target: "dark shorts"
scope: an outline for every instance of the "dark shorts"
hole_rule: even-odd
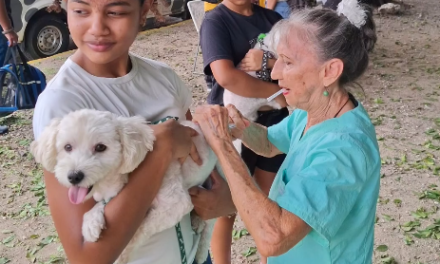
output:
[[[274,173],[278,172],[278,171],[286,156],[285,154],[281,154],[274,157],[270,158],[263,157],[256,154],[248,148],[242,144],[242,151],[241,156],[244,161],[247,165],[251,175],[253,175],[255,171],[255,167],[265,171]],[[277,124],[290,114],[287,108],[284,108],[279,110],[261,111],[258,112],[258,117],[256,123],[263,125],[267,127]]]
[[[207,260],[203,263],[199,263],[202,264],[212,264],[211,257],[208,251],[208,256]],[[193,263],[194,264],[198,264],[195,260]]]

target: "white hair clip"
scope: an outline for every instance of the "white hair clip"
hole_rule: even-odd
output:
[[[338,15],[339,15],[343,14],[352,24],[358,28],[361,28],[364,24],[365,26],[367,15],[365,9],[361,7],[358,1],[356,0],[342,0],[338,5],[337,11]]]

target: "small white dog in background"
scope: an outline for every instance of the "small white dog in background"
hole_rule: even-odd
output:
[[[258,118],[258,110],[264,106],[269,106],[275,109],[281,109],[281,105],[274,100],[268,102],[266,98],[252,98],[240,96],[224,88],[223,101],[224,105],[226,106],[230,104],[234,105],[240,112],[244,117],[253,122]],[[274,37],[270,33],[262,37],[258,37],[253,49],[257,49],[270,52],[271,54],[275,56],[275,53],[273,49],[273,41],[275,41]],[[241,140],[237,139],[233,142],[238,152],[241,153]],[[258,78],[257,73],[253,71],[248,72],[248,74],[255,78]],[[240,69],[240,64],[236,67]]]
[[[94,242],[98,240],[102,230],[105,226],[104,210],[105,204],[119,193],[128,180],[128,174],[137,168],[144,159],[148,152],[152,151],[155,139],[153,131],[142,117],[120,117],[108,112],[84,109],[70,113],[61,119],[54,119],[45,129],[38,140],[31,143],[31,151],[35,158],[36,162],[41,163],[46,170],[53,172],[61,184],[69,188],[68,193],[69,200],[74,204],[79,204],[92,197],[97,202],[95,206],[85,214],[83,220],[82,233],[85,241]],[[192,139],[203,162],[201,166],[197,165],[192,159],[188,158],[182,166],[177,160],[171,164],[164,177],[162,185],[144,221],[117,261],[117,263],[127,263],[131,252],[136,249],[137,241],[147,239],[153,235],[176,225],[184,216],[192,211],[193,207],[188,191],[190,187],[203,184],[217,164],[217,158],[206,142],[198,126],[189,121],[183,121],[182,124],[196,129],[200,134]],[[192,221],[196,232],[201,232],[201,239],[195,260],[200,263],[206,260],[214,221],[203,221],[197,218]]]

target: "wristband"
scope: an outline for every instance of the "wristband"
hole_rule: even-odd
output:
[[[258,78],[264,81],[271,81],[271,70],[269,69],[268,68],[269,59],[273,59],[275,57],[268,51],[263,51],[263,55],[262,62],[261,71],[258,71],[256,74]]]
[[[11,27],[10,29],[8,29],[2,32],[3,35],[5,35],[10,33],[14,31],[13,27],[12,29]]]

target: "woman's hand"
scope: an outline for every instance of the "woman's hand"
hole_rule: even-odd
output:
[[[262,68],[263,52],[262,50],[254,49],[250,49],[242,60],[241,62],[240,69],[241,70],[248,72],[249,71],[260,71]]]
[[[232,136],[229,127],[229,117],[227,109],[223,107],[216,105],[202,105],[197,108],[193,116],[193,121],[199,125],[204,135],[206,140],[213,150],[216,151],[224,143],[232,143]]]
[[[174,120],[169,120],[165,122],[157,125],[152,126],[156,139],[155,148],[157,144],[159,148],[160,147],[164,147],[169,148],[173,156],[173,159],[178,159],[182,164],[189,155],[198,165],[202,165],[202,161],[199,156],[196,148],[191,138],[198,135],[197,131],[189,127],[184,126],[180,124]]]
[[[212,185],[211,189],[207,190],[203,188],[197,186],[190,189],[189,191],[194,207],[195,212],[204,220],[206,220],[228,215],[235,213],[236,211],[228,185],[226,181],[220,175],[215,169],[211,175]]]
[[[243,135],[244,130],[248,127],[250,126],[251,122],[243,116],[239,110],[233,105],[228,105],[226,106],[230,120],[235,126],[235,128],[231,130],[231,133],[234,139],[235,138],[241,139]]]
[[[11,47],[17,44],[18,42],[18,36],[16,32],[14,31],[12,31],[6,34],[5,35],[6,39],[7,38],[9,43],[9,47]]]

